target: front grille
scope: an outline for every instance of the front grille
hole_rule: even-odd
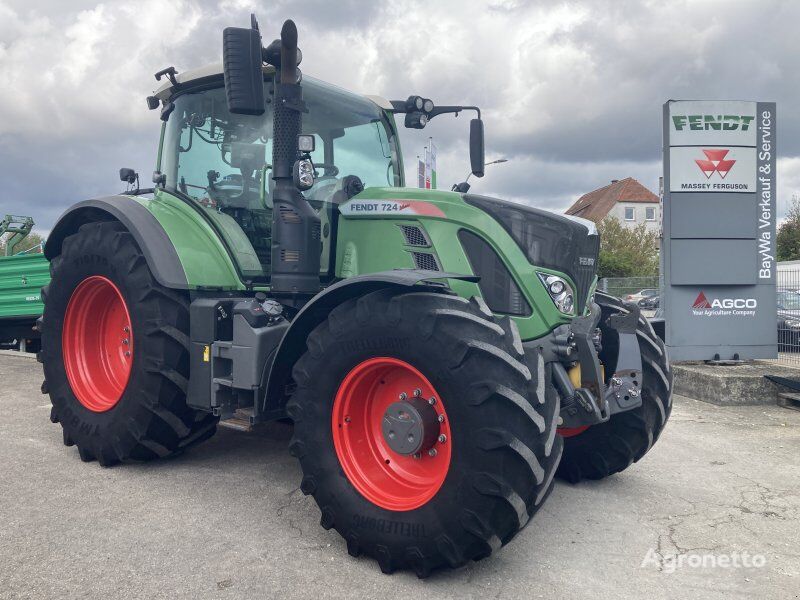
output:
[[[414,246],[429,246],[430,244],[423,231],[418,226],[402,225],[401,228],[407,245]]]
[[[438,271],[439,269],[437,261],[434,255],[428,253],[412,252],[416,268],[423,270],[427,270]]]

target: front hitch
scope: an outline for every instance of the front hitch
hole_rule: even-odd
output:
[[[619,344],[615,371],[606,384],[603,369],[599,359],[595,334],[600,318],[600,307],[593,303],[590,315],[576,318],[570,325],[569,343],[566,353],[559,336],[555,336],[554,353],[572,361],[576,358],[573,354],[577,352],[577,362],[580,368],[580,388],[574,386],[562,362],[554,361],[552,367],[552,380],[562,399],[561,418],[561,427],[571,428],[595,425],[608,421],[613,414],[633,409],[641,406],[642,363],[636,331],[640,313],[637,306],[625,305],[629,313],[613,315],[606,320],[606,325],[618,333]]]
[[[636,332],[640,315],[638,306],[631,304],[624,304],[629,312],[611,315],[606,321],[607,326],[617,331],[619,340],[616,368],[615,372],[609,381],[606,397],[611,407],[611,414],[636,408],[642,405],[641,392],[641,386],[643,374],[642,369],[641,354]]]

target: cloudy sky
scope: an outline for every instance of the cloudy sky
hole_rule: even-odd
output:
[[[665,100],[691,98],[769,100],[779,103],[779,210],[782,215],[793,193],[800,192],[800,34],[800,1],[642,1],[542,2],[519,0],[222,0],[0,0],[0,211],[33,215],[45,233],[67,206],[79,200],[120,191],[118,167],[134,167],[148,183],[154,164],[160,123],[156,112],[147,111],[144,98],[156,88],[153,72],[172,64],[180,71],[221,60],[221,30],[228,25],[247,26],[250,12],[257,13],[265,39],[275,37],[284,18],[291,17],[298,23],[305,73],[358,92],[398,99],[417,93],[440,103],[479,104],[484,110],[488,158],[506,157],[510,162],[488,168],[486,178],[475,182],[472,190],[561,211],[582,193],[631,175],[655,191],[661,168],[661,105]],[[430,134],[440,149],[440,188],[461,180],[468,170],[466,119],[441,116],[423,132],[402,132],[411,183],[415,157]]]

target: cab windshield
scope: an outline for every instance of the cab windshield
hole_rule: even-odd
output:
[[[211,215],[233,248],[242,273],[248,277],[269,276],[270,266],[273,181],[271,175],[273,120],[269,101],[262,116],[234,115],[228,112],[224,87],[182,93],[174,99],[175,108],[166,125],[160,169],[166,178],[165,188],[190,198]],[[316,184],[303,194],[319,212],[323,223],[323,250],[322,271],[328,271],[331,237],[324,226],[331,219],[335,204],[343,198],[339,192],[344,176],[356,175],[365,186],[402,186],[402,177],[394,130],[381,109],[365,98],[309,78],[303,78],[303,93],[309,112],[304,114],[302,132],[315,135],[316,147],[311,156],[316,168]],[[265,81],[266,98],[271,98],[272,82]]]

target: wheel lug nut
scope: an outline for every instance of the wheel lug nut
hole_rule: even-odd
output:
[[[416,453],[412,455],[413,457],[413,459],[418,460],[421,458],[421,454],[420,453]]]
[[[344,419],[345,422],[347,423],[351,422],[351,418],[348,416],[347,415]]]
[[[428,451],[428,455],[431,457],[435,457],[438,453],[436,449],[434,448],[432,448]]]
[[[130,357],[131,356],[131,352],[130,351],[126,351],[125,354],[126,357]]]
[[[408,396],[407,395],[405,392],[401,392],[399,396],[399,400],[402,401],[406,400]]]
[[[429,405],[435,405],[436,403],[436,398],[434,397],[430,397],[428,401]]]
[[[414,390],[414,397],[420,397],[422,393],[420,389],[418,388]]]
[[[444,420],[444,415],[438,415],[437,419],[439,423],[443,423],[445,419]]]
[[[125,345],[129,345],[129,340],[130,339],[126,338],[122,340],[122,343]]]
[[[442,434],[438,436],[438,440],[440,443],[444,443],[448,440],[447,439],[446,435]]]
[[[130,328],[127,326],[126,325],[123,329],[124,333],[128,333],[130,332]]]

